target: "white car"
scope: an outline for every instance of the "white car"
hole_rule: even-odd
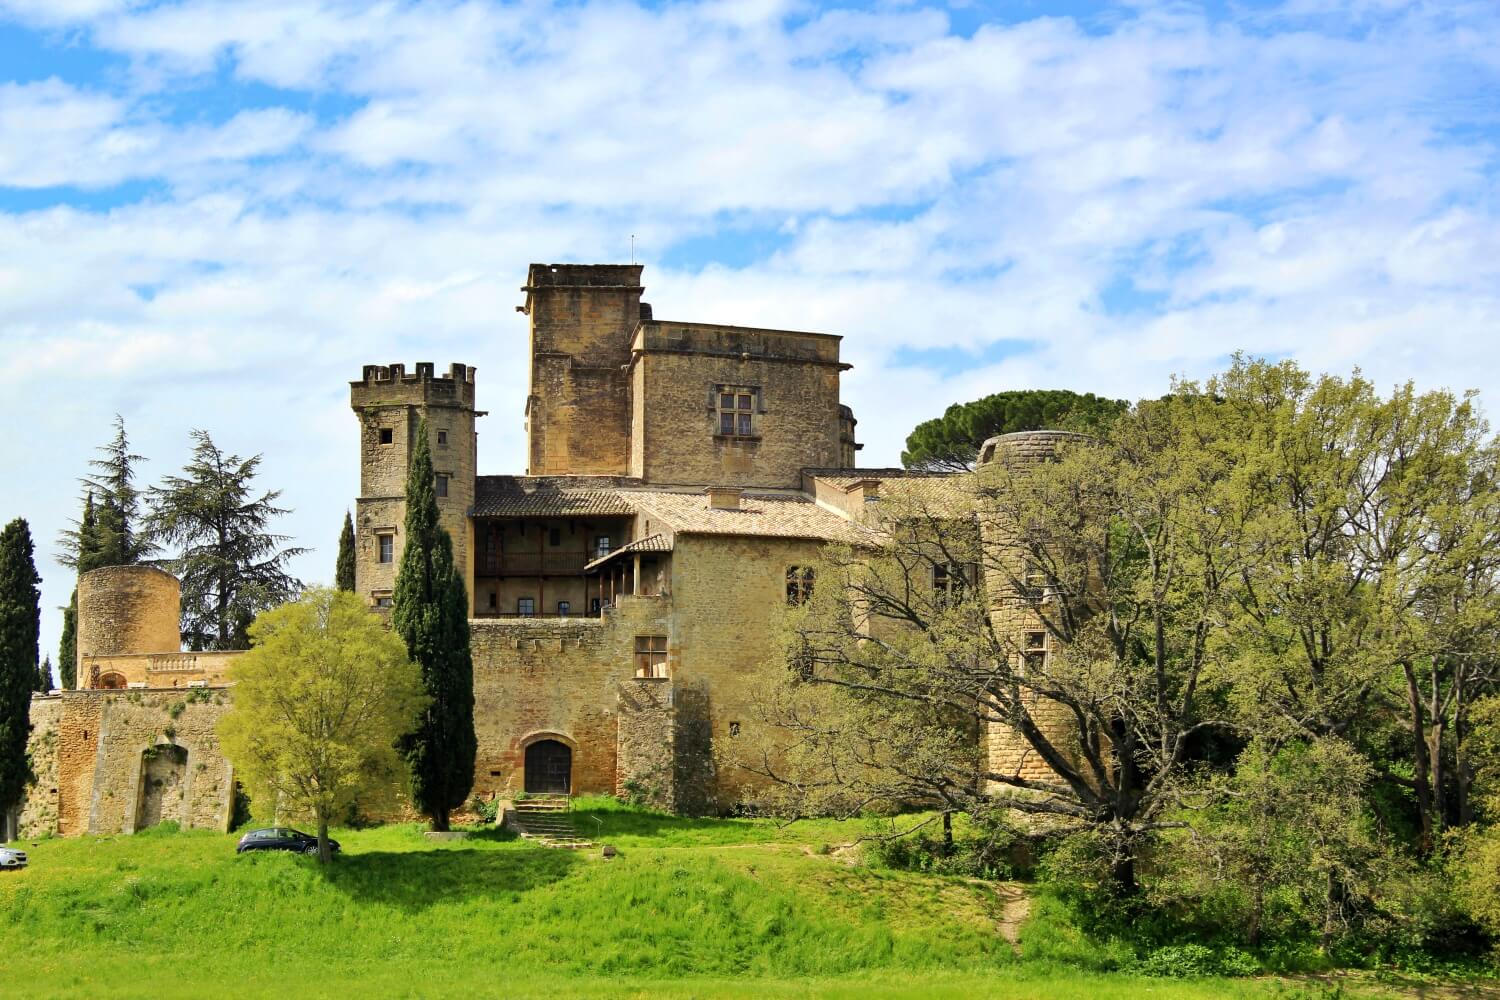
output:
[[[17,849],[0,846],[0,869],[17,869],[26,867],[28,860],[26,853]]]

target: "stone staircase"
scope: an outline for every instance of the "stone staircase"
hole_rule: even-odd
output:
[[[512,803],[511,816],[515,827],[522,837],[535,840],[543,846],[571,850],[582,850],[594,847],[593,842],[580,836],[576,829],[569,796],[564,794],[551,795],[533,795]]]

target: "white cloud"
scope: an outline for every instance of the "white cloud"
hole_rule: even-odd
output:
[[[1494,7],[1365,2],[1351,23],[1323,0],[1218,21],[1169,4],[1088,23],[1053,17],[950,35],[942,13],[899,5],[864,13],[779,2],[646,7],[606,0],[555,8],[546,3],[181,0],[149,7],[84,0],[39,5],[0,0],[0,10],[32,23],[70,24],[67,40],[126,56],[131,67],[104,79],[0,84],[0,188],[105,187],[132,179],[161,183],[146,201],[105,211],[0,212],[0,389],[39,417],[30,434],[0,437],[0,462],[35,472],[0,484],[0,509],[33,512],[45,540],[67,515],[74,477],[116,410],[125,414],[157,476],[185,456],[187,428],[207,425],[233,450],[267,453],[267,482],[286,488],[299,540],[324,548],[301,571],[326,579],[339,513],[356,487],[345,382],[367,361],[460,360],[480,366],[483,468],[521,469],[524,321],[512,311],[529,260],[622,260],[635,233],[657,315],[828,330],[846,335],[847,387],[872,464],[896,462],[906,431],[950,402],[1005,388],[1062,386],[1128,397],[1161,393],[1170,374],[1205,375],[1234,350],[1293,355],[1315,369],[1362,367],[1379,381],[1500,389],[1500,226],[1492,97],[1500,83]],[[777,250],[729,252],[741,268],[658,265],[685,238],[731,241],[779,232]],[[213,91],[219,70],[236,82],[283,88],[247,107],[194,114],[193,94]],[[50,574],[46,600],[59,604],[64,575]]]

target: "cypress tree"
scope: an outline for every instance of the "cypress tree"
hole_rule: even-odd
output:
[[[58,675],[59,686],[64,689],[72,690],[76,685],[76,669],[77,665],[76,638],[77,593],[75,587],[69,605],[63,608],[63,628],[59,646]]]
[[[50,655],[47,655],[38,667],[37,678],[37,691],[43,693],[50,691],[53,685],[53,670]]]
[[[31,696],[36,687],[40,609],[39,578],[34,563],[34,549],[27,521],[18,518],[9,523],[0,533],[0,822],[0,826],[8,827],[10,815],[18,805],[31,774],[26,749],[30,729],[29,714]]]
[[[404,548],[393,595],[392,624],[405,641],[411,659],[420,665],[424,684],[431,701],[415,732],[403,741],[403,751],[411,771],[413,800],[430,819],[433,831],[448,830],[450,812],[464,803],[472,790],[477,744],[473,724],[473,672],[468,629],[468,597],[461,571],[454,564],[451,536],[439,525],[427,423],[422,419],[409,466]]]
[[[340,535],[337,554],[335,587],[339,590],[351,592],[355,591],[355,567],[354,530],[351,515],[347,512]]]

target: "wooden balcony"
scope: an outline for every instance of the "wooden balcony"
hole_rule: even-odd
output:
[[[477,560],[476,575],[480,577],[539,576],[581,576],[592,555],[584,552],[481,553]]]

